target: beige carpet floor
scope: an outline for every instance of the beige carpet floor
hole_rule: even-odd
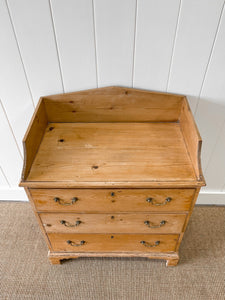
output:
[[[0,285],[0,299],[47,299],[110,300],[167,300],[200,299],[225,300],[225,294],[224,276],[225,266],[225,207],[215,207],[199,206],[195,208],[180,249],[180,263],[175,267],[166,268],[164,261],[150,260],[143,258],[81,258],[77,260],[68,261],[61,265],[50,265],[47,258],[47,248],[29,203],[11,202],[0,202]]]

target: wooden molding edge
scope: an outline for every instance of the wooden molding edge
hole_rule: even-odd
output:
[[[203,174],[202,170],[201,161],[201,156],[202,140],[198,129],[196,124],[192,113],[188,102],[186,97],[184,95],[183,100],[183,104],[181,110],[179,121],[180,121],[181,129],[183,133],[184,140],[191,160],[193,164],[193,167],[195,171],[197,179],[197,181],[201,182],[201,186],[205,186],[206,184]]]
[[[47,117],[45,109],[44,99],[40,98],[32,117],[27,130],[23,139],[23,144],[24,156],[22,172],[21,177],[21,182],[25,181],[29,173],[32,164],[39,147],[46,127],[48,123]],[[29,153],[28,153],[27,149],[29,143]],[[21,186],[23,185],[18,185]]]
[[[176,266],[179,260],[179,256],[178,252],[173,252],[157,253],[151,252],[153,253],[147,252],[149,253],[133,252],[122,252],[118,253],[114,252],[100,252],[102,253],[96,252],[56,252],[48,251],[48,257],[52,265],[53,264],[60,264],[61,260],[76,259],[80,257],[135,257],[141,257],[151,259],[155,259],[166,260],[166,266]]]

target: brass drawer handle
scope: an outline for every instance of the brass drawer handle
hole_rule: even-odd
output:
[[[78,221],[75,222],[75,224],[72,224],[64,220],[61,220],[60,223],[65,226],[68,227],[75,227],[79,226],[82,222],[78,220]]]
[[[159,225],[152,225],[154,224],[147,220],[143,222],[145,223],[144,224],[150,228],[159,228],[166,224],[166,221],[164,220],[161,221]]]
[[[79,242],[81,243],[77,244],[70,240],[67,240],[67,244],[71,245],[72,246],[81,246],[85,244],[86,242],[83,240]]]
[[[59,197],[55,197],[54,200],[56,202],[60,204],[61,205],[71,205],[78,201],[78,198],[77,197],[73,197],[71,202],[67,203],[69,202],[66,202],[62,201]]]
[[[160,243],[160,241],[155,241],[155,243],[153,244],[149,244],[149,243],[145,241],[141,241],[140,243],[145,246],[148,247],[157,247]]]
[[[160,203],[159,203],[155,201],[154,200],[154,199],[150,197],[146,199],[147,202],[153,204],[151,205],[160,206],[165,205],[173,200],[172,199],[171,197],[167,197],[164,202]]]

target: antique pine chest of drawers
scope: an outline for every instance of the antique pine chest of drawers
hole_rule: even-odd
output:
[[[91,256],[136,256],[167,260],[167,266],[177,265],[179,259],[178,250],[201,186],[205,185],[200,162],[201,140],[186,98],[183,96],[116,87],[103,88],[72,93],[42,97],[38,104],[23,141],[24,149],[24,166],[20,185],[25,188],[49,248],[49,258],[52,264],[58,264],[63,259]]]

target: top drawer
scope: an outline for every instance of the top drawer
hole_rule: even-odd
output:
[[[82,212],[86,213],[91,212],[133,212],[131,211],[139,212],[154,211],[158,212],[167,211],[188,211],[196,189],[30,189],[30,192],[37,210],[38,211],[67,212]]]

